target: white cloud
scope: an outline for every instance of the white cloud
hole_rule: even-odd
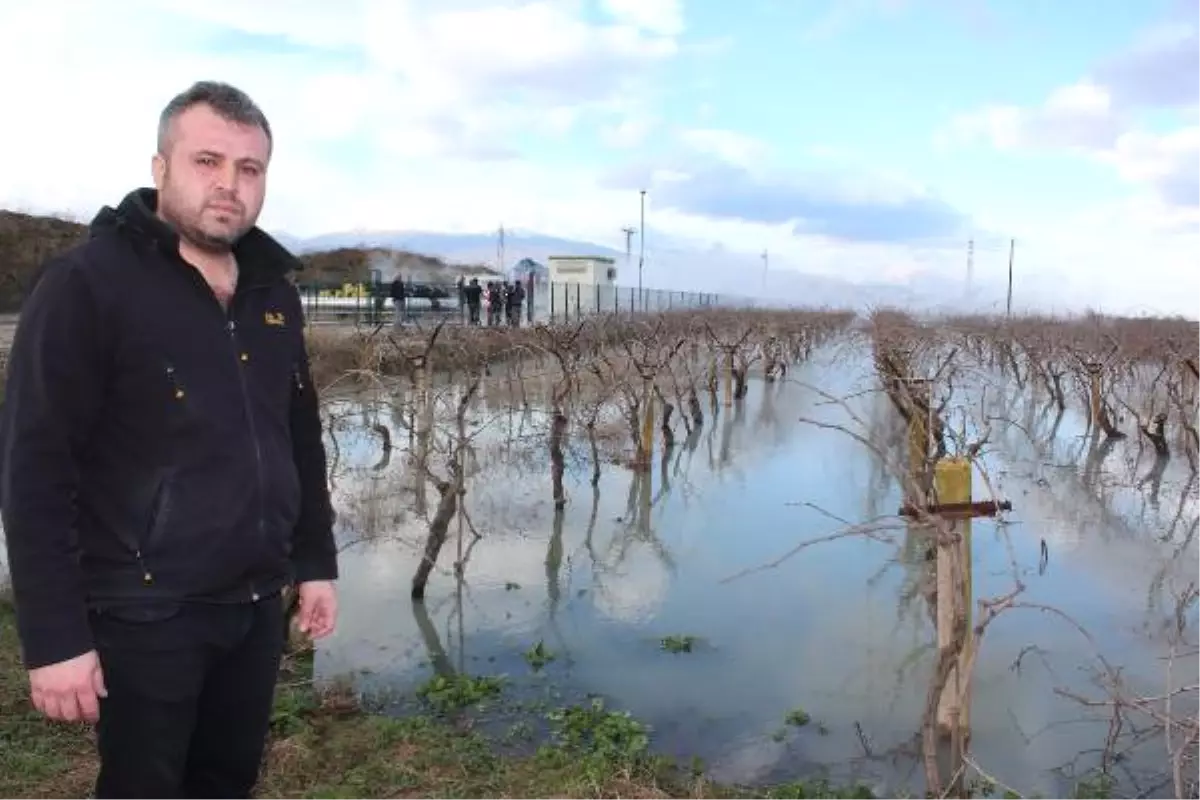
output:
[[[58,2],[0,12],[0,70],[34,76],[13,84],[9,107],[25,108],[31,123],[0,129],[0,147],[23,156],[0,174],[0,200],[33,210],[73,211],[85,217],[148,177],[157,112],[170,96],[197,78],[225,78],[249,91],[271,117],[278,143],[263,224],[301,234],[372,228],[490,229],[497,224],[615,242],[622,226],[637,222],[637,195],[598,188],[598,169],[582,164],[549,167],[518,158],[480,162],[480,156],[499,156],[522,134],[552,135],[571,130],[591,114],[607,119],[610,141],[635,147],[658,122],[622,76],[637,76],[675,50],[673,37],[652,32],[678,31],[679,4],[611,5],[612,21],[587,25],[578,3],[360,2],[333,7],[314,2],[287,3],[288,15],[272,5],[171,0],[160,7],[129,0],[126,18],[83,3]],[[252,44],[321,47],[321,58],[275,46],[218,53],[211,48],[234,34],[276,38]],[[682,235],[713,227],[683,215],[659,214],[654,231]],[[759,245],[761,231],[735,223],[721,226],[726,235]],[[334,159],[348,146],[365,148],[344,162]],[[652,236],[650,256],[666,244]],[[490,36],[464,33],[469,26]]]
[[[653,117],[643,116],[630,116],[601,129],[601,134],[605,143],[612,147],[619,148],[630,148],[641,144],[657,125],[657,121]]]
[[[905,15],[930,9],[943,13],[970,33],[977,35],[994,29],[996,24],[994,11],[988,7],[987,0],[827,0],[824,10],[818,13],[815,19],[800,32],[801,39],[809,41],[824,41],[862,26],[871,25],[882,27]],[[802,4],[792,0],[776,0],[772,5],[775,10],[786,8],[790,9]],[[811,7],[819,4],[809,1]]]
[[[952,145],[983,139],[1002,150],[1048,147],[1088,150],[1110,147],[1127,124],[1114,105],[1107,89],[1088,80],[1054,90],[1041,106],[1028,109],[1010,105],[992,105],[975,112],[956,117],[940,135],[943,144]]]
[[[1090,76],[1052,91],[1041,104],[1032,107],[990,106],[956,118],[935,136],[935,145],[945,149],[983,142],[1014,157],[1026,153],[1086,159],[1108,168],[1130,191],[1123,199],[1098,199],[1091,208],[1067,209],[1055,219],[1003,221],[999,228],[1034,241],[1042,262],[1072,277],[1078,290],[1106,308],[1161,308],[1197,316],[1196,299],[1200,292],[1200,273],[1196,269],[1197,247],[1200,243],[1200,119],[1197,115],[1195,52],[1197,26],[1193,2],[1191,13],[1136,38],[1128,51],[1097,65]],[[1149,109],[1158,113],[1152,120],[1143,115]]]
[[[86,218],[137,185],[147,183],[158,112],[170,97],[197,79],[225,79],[247,90],[266,110],[278,137],[263,225],[301,235],[356,229],[492,230],[499,224],[624,247],[621,227],[638,224],[638,192],[604,188],[605,159],[578,156],[577,133],[636,157],[640,148],[677,147],[670,120],[663,117],[657,69],[685,51],[683,4],[677,0],[606,0],[597,17],[583,0],[315,0],[126,0],[114,7],[76,0],[43,0],[39,3],[0,5],[0,71],[6,75],[6,123],[0,130],[5,166],[0,171],[0,205]],[[656,207],[654,195],[648,196],[648,274],[674,256],[674,273],[655,280],[683,289],[711,279],[724,289],[750,292],[743,269],[759,270],[758,252],[770,249],[772,271],[795,268],[862,280],[959,271],[958,250],[847,244],[815,236],[795,237],[789,227],[707,218]],[[1111,158],[1128,180],[1157,188],[1195,141],[1126,136],[1114,139]],[[720,129],[715,118],[682,135],[686,146],[732,164],[770,169],[768,147],[745,132]],[[1106,106],[1100,89],[1078,88],[1055,97],[1048,109],[1103,117]],[[1153,242],[1154,205],[1146,198],[1118,220],[1136,242]],[[1049,264],[1071,261],[1087,241],[1056,234],[1055,245],[1026,244],[1028,261],[1043,251]],[[890,179],[857,188],[857,194],[904,193],[909,182]],[[691,267],[687,247],[707,253],[708,268]],[[658,179],[670,178],[666,162],[658,164]]]
[[[1112,149],[1101,153],[1098,157],[1112,164],[1122,178],[1136,185],[1147,185],[1155,188],[1168,212],[1173,210],[1185,214],[1194,223],[1200,222],[1198,187],[1200,183],[1200,125],[1194,125],[1161,135],[1140,131],[1132,131],[1121,135]]]
[[[934,143],[946,149],[981,139],[1004,152],[1037,151],[1043,152],[1064,151],[1111,166],[1116,174],[1140,192],[1138,199],[1146,203],[1148,194],[1159,198],[1165,223],[1175,224],[1180,219],[1200,224],[1200,125],[1193,119],[1164,134],[1139,128],[1112,104],[1106,88],[1085,82],[1055,90],[1041,107],[1026,109],[1013,106],[996,106],[956,118],[937,137]]]
[[[609,121],[631,142],[650,125],[639,118],[638,90],[629,82],[676,52],[673,36],[648,31],[672,30],[669,3],[656,13],[623,11],[604,24],[589,24],[578,2],[363,1],[332,5],[321,2],[125,2],[120,10],[61,0],[0,10],[0,70],[29,77],[7,87],[7,107],[22,110],[22,123],[0,129],[0,144],[11,157],[0,175],[0,201],[30,208],[91,214],[100,203],[112,202],[135,183],[147,181],[157,112],[172,95],[200,77],[229,80],[250,92],[271,117],[278,143],[264,223],[312,234],[338,227],[489,226],[521,209],[529,213],[524,226],[555,222],[554,206],[578,213],[603,200],[590,188],[587,169],[546,171],[524,161],[499,165],[475,160],[508,156],[520,136],[559,137],[590,116]]]
[[[602,8],[615,19],[635,26],[643,30],[668,36],[676,36],[683,32],[684,20],[682,0],[602,0]]]
[[[739,132],[719,129],[704,128],[684,130],[679,134],[684,144],[699,153],[715,155],[720,159],[739,166],[750,166],[761,161],[767,154],[769,150],[766,143],[757,138]]]

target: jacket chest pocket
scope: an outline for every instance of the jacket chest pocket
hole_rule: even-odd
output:
[[[232,370],[213,369],[211,365],[200,365],[178,355],[166,355],[159,359],[153,384],[154,406],[161,410],[164,425],[170,436],[188,438],[225,433],[230,425],[229,408],[237,408],[230,403],[236,398]]]
[[[220,395],[209,371],[199,369],[185,354],[154,346],[145,346],[127,352],[111,374],[106,389],[106,412],[110,423],[102,428],[103,441],[96,446],[131,448],[149,463],[168,465],[187,457],[197,445],[214,442],[228,432],[225,398]]]
[[[194,400],[188,396],[188,392],[183,379],[179,374],[173,359],[167,358],[164,362],[162,368],[165,385],[165,398],[172,414],[178,414],[186,412],[192,405]]]

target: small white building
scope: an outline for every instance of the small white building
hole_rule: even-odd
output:
[[[549,280],[553,283],[567,283],[609,286],[616,285],[617,275],[615,259],[601,256],[549,256],[548,261]]]

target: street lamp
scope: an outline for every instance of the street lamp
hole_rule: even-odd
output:
[[[646,189],[641,189],[640,196],[639,257],[638,278],[638,290],[639,304],[644,311],[643,278],[645,233],[645,203]]]

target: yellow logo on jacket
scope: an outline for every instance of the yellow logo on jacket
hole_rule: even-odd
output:
[[[285,318],[282,312],[274,312],[268,311],[264,313],[264,321],[267,326],[279,326],[281,327],[285,325]]]

